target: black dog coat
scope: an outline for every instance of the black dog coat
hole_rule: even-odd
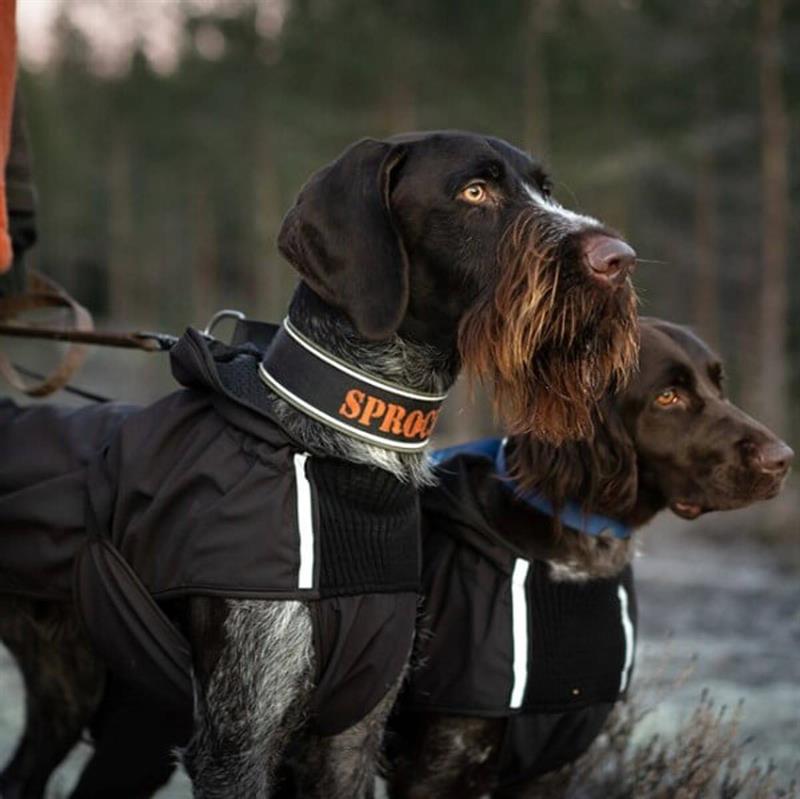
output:
[[[171,598],[197,594],[242,598],[311,600],[317,670],[314,725],[319,734],[333,734],[350,726],[368,713],[398,679],[412,645],[419,578],[418,502],[415,490],[382,470],[306,454],[271,417],[265,390],[256,373],[262,354],[255,346],[227,347],[189,330],[171,353],[173,372],[185,388],[146,408],[108,404],[73,410],[50,406],[19,408],[7,401],[0,409],[0,591],[77,602],[94,646],[119,676],[191,709],[191,662],[188,644],[158,603]]]
[[[440,484],[423,492],[423,618],[418,647],[419,658],[403,700],[403,710],[508,719],[499,765],[502,785],[551,770],[581,755],[598,733],[615,701],[626,692],[633,661],[636,609],[631,570],[627,569],[617,578],[577,582],[552,580],[548,563],[528,559],[505,540],[498,525],[508,504],[520,502],[507,480],[498,477],[495,456],[502,442],[495,439],[446,451],[437,468]]]

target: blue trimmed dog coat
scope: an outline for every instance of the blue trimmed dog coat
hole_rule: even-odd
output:
[[[503,539],[502,522],[505,507],[522,501],[497,474],[496,457],[501,441],[494,440],[450,449],[439,456],[437,473],[440,483],[422,493],[423,529],[423,616],[417,646],[417,663],[402,701],[402,712],[425,712],[508,719],[499,767],[502,785],[552,770],[580,755],[599,732],[614,702],[626,694],[634,658],[636,607],[631,568],[627,568],[616,578],[577,582],[552,580],[549,564],[528,558]],[[531,515],[543,512],[532,506]]]

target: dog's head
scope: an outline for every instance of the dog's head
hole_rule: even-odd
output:
[[[722,365],[718,356],[689,329],[657,319],[642,319],[639,368],[621,393],[603,402],[592,440],[554,447],[528,436],[513,439],[515,474],[525,486],[535,488],[560,504],[568,498],[585,502],[588,509],[641,525],[665,506],[684,518],[693,519],[705,512],[740,508],[756,501],[772,498],[780,491],[794,455],[792,450],[772,432],[734,405],[725,396]]]
[[[403,135],[386,141],[364,140],[351,146],[338,159],[311,177],[284,221],[278,240],[281,251],[320,298],[346,314],[362,337],[379,341],[395,334],[458,352],[467,371],[492,385],[496,402],[511,431],[533,430],[552,441],[586,434],[590,429],[593,403],[610,385],[623,380],[636,358],[635,298],[628,276],[636,261],[632,249],[594,219],[565,210],[551,198],[549,181],[538,162],[501,140],[457,131]]]
[[[687,328],[654,319],[646,319],[642,325],[642,354],[639,373],[620,399],[623,417],[638,454],[642,489],[653,492],[678,515],[692,520],[704,512],[739,508],[756,501],[772,498],[780,491],[793,459],[792,449],[772,432],[731,403],[725,396],[723,367],[720,358],[701,340]]]

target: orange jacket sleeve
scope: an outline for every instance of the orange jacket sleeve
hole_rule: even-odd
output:
[[[11,244],[8,232],[8,223],[6,203],[5,168],[9,151],[13,101],[16,72],[16,35],[15,20],[16,0],[0,0],[0,272],[6,271],[11,263],[12,257]]]

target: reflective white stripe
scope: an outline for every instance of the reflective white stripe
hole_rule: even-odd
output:
[[[296,482],[297,513],[299,536],[299,547],[300,563],[298,571],[298,589],[313,589],[314,563],[314,538],[313,515],[310,484],[306,472],[306,462],[309,456],[307,453],[297,453],[293,457]]]
[[[288,317],[283,320],[283,327],[293,340],[320,359],[342,372],[362,381],[392,393],[418,400],[430,402],[437,402],[445,400],[448,394],[430,394],[413,391],[384,381],[350,367],[317,347],[314,343],[305,338],[302,334],[293,327]]]
[[[523,700],[527,682],[528,672],[528,611],[525,584],[529,569],[529,561],[519,558],[515,560],[511,581],[512,619],[513,684],[509,704],[510,709],[520,708]]]
[[[630,617],[628,595],[624,586],[618,585],[618,595],[620,606],[621,622],[625,639],[625,657],[621,675],[619,692],[622,693],[626,690],[628,683],[633,660],[635,644],[634,637],[634,628]]]

